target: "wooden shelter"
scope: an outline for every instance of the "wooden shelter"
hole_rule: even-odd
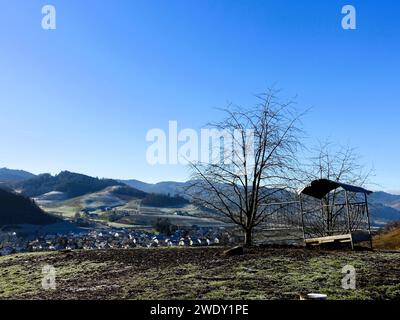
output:
[[[326,179],[320,179],[312,181],[298,192],[299,197],[303,235],[304,241],[306,245],[317,245],[325,243],[350,243],[353,249],[356,242],[368,241],[372,249],[372,243],[370,219],[367,196],[373,192],[363,188]]]

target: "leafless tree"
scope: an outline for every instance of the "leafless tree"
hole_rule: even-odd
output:
[[[267,204],[276,201],[285,194],[284,190],[293,187],[298,163],[296,154],[301,148],[299,122],[301,115],[297,114],[292,100],[282,103],[278,97],[278,91],[271,89],[266,93],[257,97],[260,101],[255,107],[245,109],[231,106],[222,110],[226,116],[221,122],[208,124],[208,128],[220,133],[217,145],[213,144],[210,149],[210,153],[215,155],[208,162],[200,161],[190,163],[193,182],[188,189],[193,201],[203,206],[214,210],[222,214],[235,224],[239,226],[243,232],[245,245],[251,245],[253,229],[265,221],[268,216]]]
[[[373,169],[367,170],[361,161],[361,157],[357,153],[355,149],[347,146],[336,146],[329,142],[323,142],[313,150],[314,154],[306,166],[305,181],[310,181],[318,179],[326,179],[363,187],[370,183],[370,179],[373,174]],[[345,205],[345,197],[342,189],[336,189],[329,193],[321,199],[321,213],[316,213],[313,217],[313,233],[322,236],[329,235],[335,231],[347,228],[339,224],[344,224],[344,220],[339,217],[344,217]],[[351,219],[353,229],[357,229],[358,225],[363,222],[363,207],[359,206],[354,206]],[[349,194],[349,198],[351,202],[356,201],[357,194]]]

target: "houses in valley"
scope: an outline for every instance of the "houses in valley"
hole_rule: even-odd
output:
[[[219,245],[224,235],[224,230],[212,228],[197,228],[190,230],[178,230],[168,236],[163,234],[157,234],[150,232],[139,230],[130,230],[123,228],[110,228],[108,229],[93,229],[83,232],[71,232],[63,234],[49,234],[28,239],[19,238],[17,234],[9,235],[0,243],[0,255],[5,255],[21,252],[69,250],[124,249],[128,249],[138,247],[146,248],[163,247],[204,246]]]

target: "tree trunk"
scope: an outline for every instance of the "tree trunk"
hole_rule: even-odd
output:
[[[247,246],[251,246],[252,244],[252,229],[245,229],[244,232],[244,245]]]

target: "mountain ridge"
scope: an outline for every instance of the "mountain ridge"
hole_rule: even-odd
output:
[[[0,169],[0,182],[9,182],[16,182],[25,180],[36,177],[37,176],[27,171],[15,169],[11,169],[4,167]]]

